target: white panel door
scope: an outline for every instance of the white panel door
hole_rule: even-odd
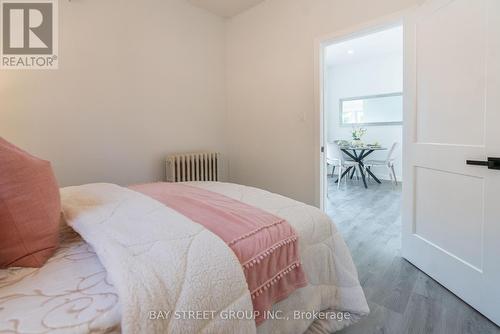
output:
[[[486,161],[488,157],[500,157],[500,0],[430,0],[405,22],[405,116],[403,228],[403,256],[494,322],[500,325],[500,170],[466,164],[466,160]]]

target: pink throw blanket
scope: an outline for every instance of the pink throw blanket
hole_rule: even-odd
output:
[[[300,264],[297,235],[293,229],[285,220],[259,209],[217,193],[184,184],[174,183],[155,183],[131,186],[130,189],[140,192],[155,199],[192,220],[202,225],[218,236],[228,244],[234,252],[242,265],[252,298],[257,324],[262,323],[266,318],[266,311],[271,310],[273,304],[284,299],[295,290],[306,285],[307,280]]]

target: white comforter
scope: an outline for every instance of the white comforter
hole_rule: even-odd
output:
[[[38,333],[55,331],[80,333],[121,331],[135,332],[204,333],[275,333],[331,332],[342,328],[369,311],[349,253],[345,244],[328,217],[317,209],[281,196],[253,188],[223,183],[193,183],[193,185],[217,192],[265,210],[287,220],[299,234],[301,257],[309,283],[307,287],[300,289],[274,307],[284,319],[266,321],[256,329],[252,320],[225,319],[229,310],[246,310],[251,313],[252,308],[244,277],[237,259],[223,242],[210,232],[157,202],[140,194],[112,185],[100,184],[62,189],[64,211],[69,223],[93,246],[100,260],[84,242],[77,240],[66,243],[48,264],[40,269],[14,269],[0,271],[0,330]],[[150,311],[173,311],[206,310],[215,312],[196,316],[199,320],[149,320]],[[341,321],[337,319],[315,320],[316,312],[325,310],[346,311],[350,319]]]

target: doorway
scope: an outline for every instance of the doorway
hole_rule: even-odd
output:
[[[367,194],[384,189],[389,192],[400,192],[402,179],[403,85],[403,29],[400,24],[333,43],[324,47],[323,85],[326,170],[326,204],[330,205],[352,197],[352,192],[361,187]],[[335,195],[338,200],[331,202],[329,198]],[[356,197],[363,198],[363,190]]]

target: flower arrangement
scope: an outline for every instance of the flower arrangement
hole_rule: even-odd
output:
[[[360,141],[362,138],[365,133],[366,135],[367,129],[365,128],[353,128],[352,132],[352,136],[353,140],[358,141]]]

